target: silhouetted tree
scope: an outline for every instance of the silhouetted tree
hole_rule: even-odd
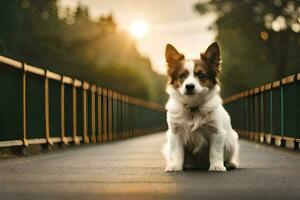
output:
[[[102,16],[96,21],[90,18],[89,11],[87,7],[80,3],[74,11],[57,7],[57,0],[15,0],[13,1],[0,1],[0,53],[14,58],[22,60],[33,65],[49,69],[53,71],[88,81],[106,87],[117,90],[126,94],[160,102],[164,102],[166,98],[163,91],[166,78],[153,72],[151,65],[148,59],[141,56],[137,50],[134,41],[124,32],[118,30],[117,25],[112,15]],[[64,17],[58,17],[59,10],[64,13]]]
[[[284,76],[300,71],[300,61],[299,57],[300,49],[300,26],[299,22],[300,10],[300,1],[296,0],[263,0],[259,1],[253,0],[243,0],[239,1],[231,0],[212,0],[206,3],[198,3],[195,7],[200,14],[204,14],[212,12],[216,13],[218,17],[213,27],[218,33],[216,39],[221,45],[223,52],[223,66],[224,70],[223,77],[224,88],[223,93],[225,97],[239,91],[244,90],[258,85],[267,82],[282,78]]]

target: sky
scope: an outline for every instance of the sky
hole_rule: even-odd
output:
[[[193,10],[193,5],[198,2],[204,0],[79,0],[80,3],[89,7],[91,16],[95,19],[101,15],[106,15],[112,13],[120,29],[130,32],[129,28],[132,22],[139,20],[145,21],[148,25],[148,33],[142,38],[136,40],[137,46],[142,55],[150,59],[153,69],[157,72],[164,74],[166,70],[166,66],[164,56],[165,44],[170,43],[176,47],[180,52],[184,53],[186,58],[198,58],[201,52],[205,51],[208,45],[214,41],[215,32],[209,29],[209,27],[216,17],[212,14],[201,16]],[[78,1],[70,0],[60,0],[59,4],[64,7],[68,7],[72,8],[76,7]]]

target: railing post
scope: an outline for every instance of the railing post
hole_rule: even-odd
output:
[[[112,124],[112,90],[108,90],[107,92],[108,102],[107,108],[108,108],[108,134],[109,141],[113,141],[113,137]]]
[[[99,87],[97,89],[97,117],[98,115],[97,120],[97,134],[98,132],[97,138],[97,140],[100,144],[103,140],[102,135],[103,135],[102,128],[102,89],[103,88]]]
[[[73,110],[73,140],[76,145],[79,145],[80,143],[80,141],[77,135],[77,89],[76,91],[77,83],[78,83],[76,79],[73,80],[72,93]]]
[[[132,117],[131,112],[131,99],[128,95],[127,97],[127,101],[128,109],[128,128],[129,136],[131,137],[134,135],[132,134],[131,121],[132,120],[131,117]]]
[[[280,88],[280,125],[281,123],[280,130],[280,134],[283,139],[284,133],[284,127],[285,129],[284,124],[285,126],[284,121],[284,117],[283,119],[284,111],[284,97],[283,86],[281,83]]]
[[[133,132],[135,136],[137,136],[136,127],[135,122],[136,124],[136,105],[135,101],[136,101],[135,97],[132,97],[132,107],[133,111],[132,116],[133,114]]]
[[[96,127],[95,120],[96,117],[95,112],[96,112],[95,99],[96,87],[97,86],[93,85],[91,87],[91,139],[92,143],[96,143],[96,129],[95,125]]]
[[[103,141],[106,142],[108,141],[108,134],[107,136],[108,132],[107,119],[107,110],[108,112],[107,105],[107,89],[103,88],[102,93],[103,100],[102,101],[102,105],[103,127]]]
[[[120,94],[121,108],[121,125],[122,135],[122,139],[125,139],[126,137],[125,122],[125,102],[124,98],[125,99],[123,94]]]
[[[260,139],[260,119],[261,121],[260,116],[260,96],[259,91],[260,93],[260,88],[258,87],[254,89],[255,93],[255,97],[254,95],[255,101],[255,130],[254,139],[255,141],[259,141]]]
[[[295,139],[296,137],[295,141],[297,145],[295,146],[298,146],[298,150],[300,150],[300,104],[299,106],[300,98],[300,74],[299,72],[296,76],[296,87],[295,98],[296,98],[295,100],[297,105],[296,110],[296,128]]]
[[[51,141],[50,134],[49,116],[49,80],[47,76],[48,72],[48,70],[45,70],[45,76],[44,87],[44,91],[45,105],[44,103],[45,109],[45,133],[47,142],[49,145],[53,145],[53,142]]]
[[[120,139],[124,139],[123,128],[123,117],[122,112],[123,114],[123,108],[122,95],[119,93],[118,92],[117,99],[118,97],[119,111],[118,113],[119,117],[118,121],[119,133],[119,137]]]
[[[263,84],[260,88],[260,106],[259,104],[261,112],[260,115],[261,124],[259,138],[259,142],[263,143],[264,141],[264,129],[265,125],[264,112],[264,91],[265,87]]]
[[[26,100],[26,89],[27,91],[26,84],[26,64],[24,63],[22,63],[22,95],[22,119],[23,125],[22,123],[23,129],[23,144],[24,146],[28,146],[27,135],[27,117]]]
[[[118,101],[117,97],[118,93],[114,91],[113,90],[112,95],[112,124],[113,140],[117,140],[119,139],[118,136],[118,120],[119,122],[118,115],[118,109],[119,109],[118,105]]]
[[[88,129],[87,125],[88,121],[87,108],[87,91],[89,88],[89,84],[87,82],[83,82],[82,89],[83,89],[82,93],[83,115],[83,139],[86,144],[90,143],[89,142],[88,132],[87,128]]]
[[[125,118],[126,124],[125,122],[126,132],[126,138],[130,138],[129,123],[129,110],[128,97],[127,95],[123,96],[125,97],[125,111],[126,109],[125,114]]]

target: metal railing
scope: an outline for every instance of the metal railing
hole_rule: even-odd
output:
[[[228,98],[224,99],[224,105],[227,111],[230,113],[232,122],[233,128],[237,130],[241,136],[249,138],[260,142],[273,143],[278,146],[283,146],[294,149],[298,146],[299,148],[300,136],[300,73],[283,78],[283,79],[270,83],[239,93]]]
[[[93,142],[92,143],[111,141],[130,137],[164,129],[166,128],[165,112],[164,108],[155,103],[124,95],[109,89],[104,88],[82,81],[29,65],[6,57],[0,56],[0,147],[22,145],[27,146],[31,144],[45,144],[62,143],[67,144],[72,141],[76,144]]]

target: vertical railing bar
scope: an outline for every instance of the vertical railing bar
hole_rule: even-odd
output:
[[[135,103],[135,99],[136,98],[132,97],[132,107],[133,113],[132,111],[133,125],[132,123],[133,132],[134,136],[137,136],[135,129],[135,119],[136,121],[135,114],[135,107],[136,107]]]
[[[120,98],[120,94],[118,92],[116,95],[118,108],[118,112],[116,113],[118,113],[117,120],[117,125],[118,129],[117,127],[118,133],[117,133],[118,135],[118,139],[122,139],[121,124],[121,102],[119,96]]]
[[[118,115],[117,118],[117,126],[118,134],[117,132],[118,136],[118,139],[122,139],[121,124],[120,125],[121,119],[121,112],[122,114],[121,109],[120,93],[118,91],[116,95],[117,101],[118,110],[117,115]]]
[[[133,127],[133,132],[134,136],[137,136],[135,129],[135,119],[136,121],[135,114],[135,107],[136,107],[135,103],[135,99],[136,98],[132,97],[132,107],[133,111],[132,114],[133,122],[132,127],[133,125],[132,129]]]
[[[117,92],[115,91],[114,90],[112,96],[114,97],[112,98],[113,104],[113,111],[115,112],[112,112],[112,116],[113,130],[112,129],[113,133],[113,139],[116,140],[118,139],[118,107]]]
[[[128,139],[130,137],[129,126],[129,109],[128,100],[128,96],[127,95],[125,96],[126,110],[125,114],[126,120],[126,126],[125,124],[126,128],[126,133]]]
[[[26,104],[27,106],[26,97],[26,92],[27,88],[26,85],[26,64],[24,63],[22,63],[22,70],[23,68],[22,77],[22,112],[22,118],[23,136],[23,144],[24,146],[28,146],[27,135],[27,113]]]
[[[128,95],[127,99],[128,113],[127,111],[128,119],[128,128],[129,136],[132,137],[131,124],[131,109],[130,98]]]
[[[280,134],[283,138],[284,134],[284,117],[283,119],[284,111],[284,98],[283,87],[285,86],[281,85],[280,88],[280,100],[281,98],[280,105],[280,109],[281,111],[280,116],[281,130],[281,134]]]
[[[119,94],[118,97],[120,104],[120,111],[119,115],[120,113],[120,117],[119,121],[120,120],[119,124],[120,128],[119,127],[120,133],[121,140],[122,139],[124,139],[123,126],[123,105],[122,94]]]
[[[102,108],[101,99],[102,91],[101,87],[98,87],[97,90],[97,113],[98,117],[97,122],[97,127],[98,133],[97,140],[100,144],[102,141],[102,112],[101,114]]]
[[[131,130],[132,136],[135,136],[133,122],[134,124],[134,120],[133,107],[133,97],[130,97],[130,111],[131,109],[130,113],[131,123],[130,122],[131,126]]]
[[[97,106],[98,112],[97,111],[98,119],[97,123],[98,135],[97,140],[100,144],[103,140],[102,135],[103,135],[102,128],[102,101],[101,97],[102,93],[102,89],[103,88],[99,87],[97,89],[97,96],[98,108]]]
[[[111,130],[112,134],[112,140],[115,140],[116,138],[115,134],[115,130],[114,126],[115,122],[118,122],[113,118],[115,117],[114,114],[115,111],[113,111],[117,108],[114,108],[115,104],[114,103],[115,99],[114,101],[115,97],[115,91],[112,90],[111,93],[111,106],[112,104],[111,108],[112,106],[111,117],[111,122],[112,126]]]
[[[83,90],[82,92],[83,112],[83,138],[85,143],[89,143],[88,130],[86,129],[88,129],[87,125],[88,121],[87,110],[87,90],[89,87],[88,83],[87,82],[83,82],[82,89]]]
[[[102,109],[103,108],[102,112],[103,116],[103,138],[104,142],[107,142],[108,139],[107,134],[107,89],[104,89],[103,87],[102,98],[103,96],[102,107],[103,105]]]
[[[136,98],[135,104],[136,102],[136,107],[137,115],[136,113],[137,117],[140,110],[140,106],[139,108],[140,104],[139,106],[139,100]],[[140,129],[138,125],[138,123],[136,129],[138,130],[136,130],[138,135],[142,135],[140,133]]]
[[[77,136],[77,94],[76,83],[76,79],[73,80],[72,91],[72,103],[73,109],[72,107],[73,115],[73,137],[74,143],[78,145],[79,143],[80,145],[80,142]]]
[[[139,109],[140,109],[138,102],[138,100],[136,97],[136,120],[137,118],[136,126],[137,134],[140,135],[141,135],[140,132],[140,128],[138,127],[140,127],[138,123],[139,122],[138,117],[138,115],[140,111]]]
[[[95,114],[96,110],[94,109],[96,109],[95,104],[95,98],[96,86],[94,85],[92,85],[90,89],[91,91],[91,139],[92,143],[96,143],[96,136],[95,119]]]
[[[122,123],[121,122],[122,135],[122,139],[125,139],[126,137],[125,129],[124,124],[125,119],[124,112],[125,108],[124,95],[122,94],[120,94],[121,106],[121,117],[122,115],[121,119]]]
[[[45,70],[44,91],[44,106],[45,118],[45,133],[47,142],[49,145],[53,145],[53,144],[50,137],[50,133],[49,116],[49,80],[47,76],[48,70]]]
[[[260,102],[261,118],[260,116],[261,121],[260,134],[260,142],[264,142],[264,134],[265,126],[264,111],[265,113],[264,108],[264,86],[261,86],[260,89],[261,100]]]
[[[107,93],[107,104],[108,102],[107,108],[107,112],[108,128],[108,137],[109,141],[112,141],[113,140],[112,131],[112,93],[111,95],[112,91],[110,90],[108,90]]]
[[[126,119],[127,121],[126,114],[126,104],[125,99],[126,101],[125,95],[122,95],[123,108],[122,117],[123,115],[122,121],[123,119],[122,127],[123,125],[123,130],[124,138],[126,139],[128,135],[127,136],[127,132],[126,121],[127,123]]]

